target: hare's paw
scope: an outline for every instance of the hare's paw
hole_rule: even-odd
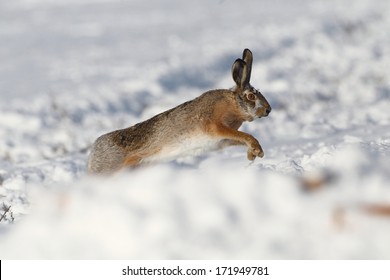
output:
[[[264,155],[264,153],[259,143],[257,141],[250,147],[247,152],[247,156],[248,160],[252,161],[257,157],[261,157],[261,159]]]
[[[247,157],[249,161],[251,161],[255,160],[256,156],[254,155],[250,149],[248,149],[247,153]]]

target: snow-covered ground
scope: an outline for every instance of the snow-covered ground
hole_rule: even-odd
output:
[[[152,258],[171,259],[253,259],[390,259],[390,254],[390,41],[390,2],[378,0],[287,1],[175,0],[123,1],[101,0],[75,1],[18,0],[0,2],[0,216],[0,258],[77,259],[148,259]],[[251,164],[246,160],[246,148],[235,147],[194,158],[186,158],[105,178],[93,178],[85,174],[89,146],[102,133],[129,126],[195,97],[208,89],[232,87],[231,65],[246,47],[254,53],[252,84],[261,90],[273,107],[270,116],[244,125],[241,129],[254,135],[263,146],[265,157]]]

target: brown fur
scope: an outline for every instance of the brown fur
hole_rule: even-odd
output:
[[[98,138],[93,146],[88,165],[89,171],[93,173],[109,173],[127,166],[134,167],[140,165],[146,160],[160,154],[164,154],[165,150],[173,150],[189,139],[197,139],[203,136],[207,136],[218,144],[217,148],[233,145],[246,145],[248,149],[247,158],[252,161],[257,157],[263,157],[264,153],[259,143],[253,136],[238,130],[244,121],[251,121],[255,118],[267,116],[272,109],[261,93],[251,87],[249,83],[252,61],[252,53],[248,50],[244,50],[243,60],[237,59],[232,68],[233,77],[237,86],[231,90],[222,89],[209,91],[194,99],[155,116],[150,119],[127,128],[111,132]],[[253,101],[247,96],[253,94]]]

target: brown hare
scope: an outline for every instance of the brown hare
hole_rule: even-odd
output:
[[[247,158],[252,161],[257,157],[263,157],[264,153],[258,141],[251,135],[238,130],[244,121],[252,121],[257,118],[268,116],[271,111],[270,105],[261,93],[250,85],[250,80],[253,57],[250,49],[244,49],[243,58],[235,61],[232,67],[232,76],[236,85],[230,89],[220,89],[208,91],[196,98],[155,116],[145,121],[128,128],[114,131],[101,136],[94,142],[88,163],[88,172],[93,173],[110,173],[126,167],[133,167],[148,163],[171,160],[181,156],[198,154],[232,145],[244,145],[248,147]]]

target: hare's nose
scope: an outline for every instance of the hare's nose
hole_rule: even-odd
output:
[[[266,109],[266,115],[268,116],[271,111],[271,107],[270,109]]]

